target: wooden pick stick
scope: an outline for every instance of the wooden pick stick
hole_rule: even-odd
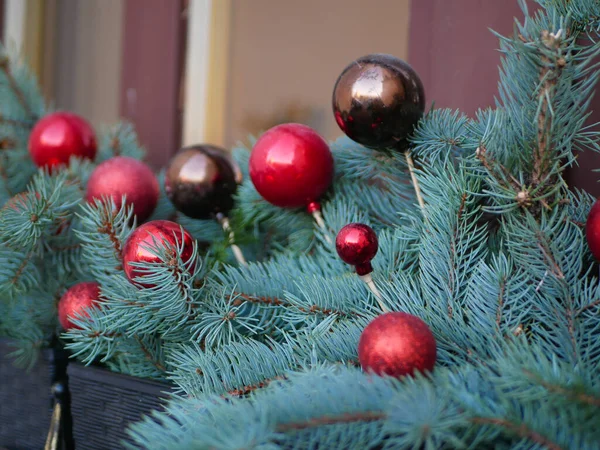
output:
[[[229,236],[229,240],[231,248],[238,263],[244,266],[249,266],[244,256],[242,251],[239,246],[235,244],[235,235],[230,225],[228,218],[222,214],[218,214],[217,219],[221,225],[223,229]]]
[[[405,154],[406,160],[408,165],[409,171],[415,192],[418,202],[423,212],[423,214],[425,210],[425,206],[421,191],[420,186],[416,177],[415,173],[414,162],[410,153],[410,151],[406,151]]]
[[[371,272],[365,275],[359,275],[359,277],[368,287],[375,297],[381,309],[385,313],[390,312],[390,310],[384,305],[381,294],[377,288],[372,278]]]

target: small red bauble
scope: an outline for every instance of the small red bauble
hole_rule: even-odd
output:
[[[89,317],[87,310],[96,306],[99,298],[100,288],[99,284],[95,282],[81,282],[69,288],[61,298],[58,304],[58,315],[61,326],[66,330],[75,329],[81,328],[73,323],[71,319],[83,317]]]
[[[305,125],[291,123],[276,126],[264,133],[254,146],[249,161],[249,171],[250,177],[256,189],[265,200],[277,206],[292,208],[307,206],[317,201],[328,188],[332,181],[334,173],[334,163],[332,154],[326,142],[316,131]]]
[[[363,370],[367,372],[395,377],[411,375],[416,371],[433,371],[436,359],[436,341],[428,326],[418,317],[402,312],[391,312],[379,316],[369,323],[360,336],[358,348],[359,361]]]
[[[44,117],[36,123],[31,132],[28,146],[33,162],[39,167],[45,167],[52,168],[61,164],[68,164],[71,156],[94,160],[96,155],[97,147],[94,130],[86,121],[77,115],[65,112],[57,112]]]
[[[586,225],[586,236],[588,245],[591,252],[596,259],[600,260],[600,201],[597,200],[591,209],[587,218]]]
[[[153,285],[136,282],[133,279],[144,275],[144,273],[129,263],[160,263],[161,259],[150,250],[165,243],[175,249],[180,248],[183,249],[181,254],[182,260],[190,272],[193,273],[195,269],[195,261],[190,261],[193,254],[193,244],[194,240],[190,234],[182,227],[177,223],[165,220],[155,220],[142,225],[135,230],[129,237],[123,249],[123,265],[126,276],[132,283],[144,287],[153,287]]]
[[[91,203],[94,199],[100,199],[104,196],[112,198],[117,208],[121,207],[122,196],[126,194],[126,203],[133,206],[134,212],[139,222],[145,221],[153,212],[157,204],[159,196],[159,185],[156,177],[150,168],[142,162],[133,158],[120,156],[112,158],[98,165],[92,173],[88,181],[87,187],[86,200]]]
[[[357,223],[352,223],[343,227],[338,233],[336,239],[336,250],[341,259],[348,264],[355,266],[357,275],[365,275],[372,272],[371,261],[378,251],[378,241],[377,236],[373,229],[365,224]]]

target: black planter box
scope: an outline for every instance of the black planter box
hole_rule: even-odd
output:
[[[69,385],[71,396],[71,411],[73,423],[73,434],[76,450],[95,449],[110,450],[123,448],[123,442],[131,442],[126,433],[127,427],[132,423],[139,421],[142,416],[147,414],[154,410],[161,410],[171,389],[170,385],[151,380],[147,380],[111,372],[105,369],[92,366],[86,366],[71,362],[68,367]]]
[[[0,338],[0,448],[12,450],[34,450],[43,449],[49,430],[53,404],[52,385],[60,376],[63,380],[66,361],[66,355],[49,349],[44,350],[33,368],[28,371],[14,366],[14,359],[8,355],[15,349],[11,344],[11,340]]]

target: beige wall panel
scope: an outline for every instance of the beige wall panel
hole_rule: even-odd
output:
[[[328,138],[334,138],[341,133],[335,124],[331,110],[331,94],[336,79],[346,65],[359,56],[375,52],[390,53],[406,59],[408,47],[409,0],[284,0],[232,0],[231,57],[229,68],[228,126],[227,141],[229,145],[246,138],[247,134],[277,120],[288,119],[302,120],[315,127]]]
[[[59,108],[73,111],[83,115],[95,125],[112,124],[119,120],[119,93],[121,73],[122,39],[124,2],[120,0],[57,0],[57,27],[55,35],[54,82],[53,88],[55,103]]]

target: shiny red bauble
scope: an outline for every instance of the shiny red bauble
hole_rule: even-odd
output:
[[[77,115],[65,112],[57,112],[46,116],[36,123],[31,132],[28,145],[30,154],[34,163],[39,167],[46,167],[51,168],[61,164],[68,164],[71,156],[92,160],[96,157],[97,145],[94,130],[86,121]]]
[[[586,236],[588,245],[591,252],[596,259],[600,260],[600,201],[597,200],[591,209],[587,218],[586,225]]]
[[[195,261],[192,261],[194,246],[193,247],[194,239],[186,230],[177,223],[165,220],[156,220],[144,224],[137,228],[128,238],[123,249],[123,265],[126,277],[133,283],[142,287],[154,287],[149,283],[141,283],[138,281],[134,282],[135,278],[146,275],[145,273],[137,268],[131,265],[131,263],[154,263],[159,264],[163,261],[151,250],[165,246],[174,250],[182,248],[181,258],[189,272],[193,273],[195,269]]]
[[[378,251],[378,241],[377,236],[373,229],[367,225],[359,223],[352,223],[343,227],[338,233],[336,239],[336,250],[341,259],[348,264],[355,266],[357,275],[365,275],[372,272],[371,261]]]
[[[358,348],[359,361],[363,370],[367,372],[395,377],[411,375],[417,372],[432,371],[436,361],[436,341],[428,326],[418,317],[402,312],[391,312],[379,316],[369,323],[360,336]]]
[[[138,222],[143,222],[151,215],[157,204],[159,196],[159,186],[156,176],[148,166],[141,161],[128,157],[119,156],[107,160],[97,166],[92,173],[88,181],[86,196],[88,202],[105,197],[112,197],[117,208],[121,208],[122,197],[126,194],[126,203],[133,206],[134,213],[137,217]]]
[[[95,282],[81,282],[69,288],[61,298],[58,304],[58,317],[61,325],[65,330],[76,329],[81,328],[72,322],[73,318],[89,317],[88,309],[96,306],[99,298],[100,288],[99,284]]]
[[[307,206],[318,201],[331,184],[334,173],[334,164],[333,157],[327,143],[316,131],[305,125],[291,123],[276,126],[264,133],[254,146],[249,161],[249,175],[256,189],[265,200],[277,206],[292,208]]]

